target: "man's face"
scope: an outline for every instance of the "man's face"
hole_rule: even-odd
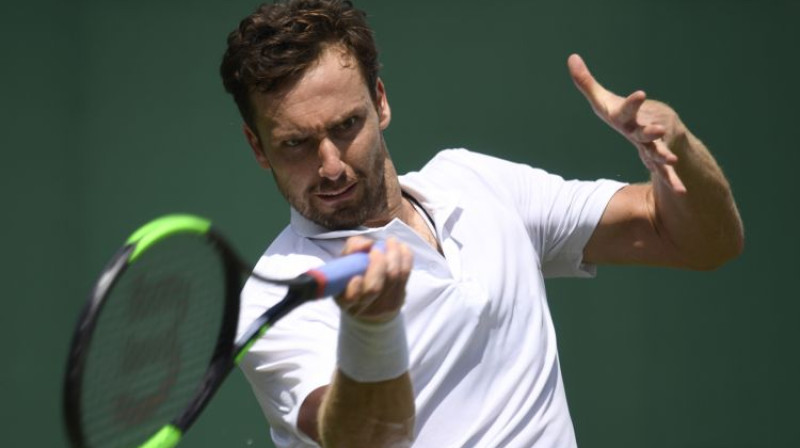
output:
[[[356,62],[340,48],[335,46],[327,49],[316,63],[290,88],[275,94],[254,94],[252,98],[255,108],[255,130],[245,126],[245,133],[260,165],[272,171],[279,190],[291,205],[306,218],[329,229],[352,228],[380,218],[386,211],[386,167],[389,161],[382,135],[390,120],[390,111],[383,86],[379,81],[376,106]]]

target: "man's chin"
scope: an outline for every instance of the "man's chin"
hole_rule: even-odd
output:
[[[386,209],[385,201],[381,201],[382,195],[369,194],[361,189],[353,192],[352,196],[345,200],[332,203],[316,200],[313,196],[307,204],[306,212],[301,214],[316,224],[331,230],[346,230],[363,226],[373,214],[380,213]],[[371,192],[380,193],[385,191],[380,185]]]
[[[331,230],[343,230],[352,229],[361,226],[364,222],[366,218],[366,212],[358,206],[349,206],[347,207],[340,207],[334,210],[326,210],[318,208],[311,208],[301,211],[301,215],[308,219],[316,224]]]
[[[316,224],[320,225],[330,230],[347,230],[359,227],[364,223],[364,219],[359,219],[359,217],[353,216],[347,216],[338,215],[334,216],[330,216],[320,217],[316,220],[314,220]]]

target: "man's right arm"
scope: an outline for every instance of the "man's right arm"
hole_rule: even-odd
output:
[[[410,447],[414,436],[414,417],[415,413],[411,381],[407,372],[397,378],[379,382],[365,383],[355,381],[337,369],[332,383],[324,397],[320,410],[319,431],[319,440],[323,447]]]
[[[339,340],[339,360],[331,384],[317,389],[306,398],[299,412],[298,428],[324,447],[408,447],[413,442],[415,409],[413,391],[407,368],[407,346],[400,309],[404,301],[406,283],[414,262],[409,249],[395,240],[388,239],[385,252],[370,251],[370,264],[366,273],[351,280],[346,290],[337,300],[343,314]],[[343,254],[371,249],[372,241],[358,237],[349,239]]]

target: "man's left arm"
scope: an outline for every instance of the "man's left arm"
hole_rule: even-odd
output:
[[[592,263],[648,264],[704,270],[715,268],[738,255],[743,249],[743,226],[728,182],[718,165],[703,143],[688,130],[674,110],[665,104],[647,99],[644,91],[637,91],[626,97],[621,97],[605,89],[592,76],[580,56],[572,55],[567,63],[574,82],[600,118],[624,136],[637,148],[640,158],[652,175],[650,183],[625,186],[612,197],[598,225],[584,250],[584,261]]]

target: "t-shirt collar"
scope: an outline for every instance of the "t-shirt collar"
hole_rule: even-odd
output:
[[[400,176],[402,189],[410,194],[431,214],[436,226],[448,227],[450,217],[458,207],[459,194],[455,192],[445,192],[425,186],[425,195],[410,182],[407,186],[403,181],[404,176]],[[313,239],[335,239],[367,234],[384,229],[361,226],[353,229],[341,230],[330,230],[311,221],[300,214],[293,206],[290,211],[290,225],[293,231],[302,237]]]

